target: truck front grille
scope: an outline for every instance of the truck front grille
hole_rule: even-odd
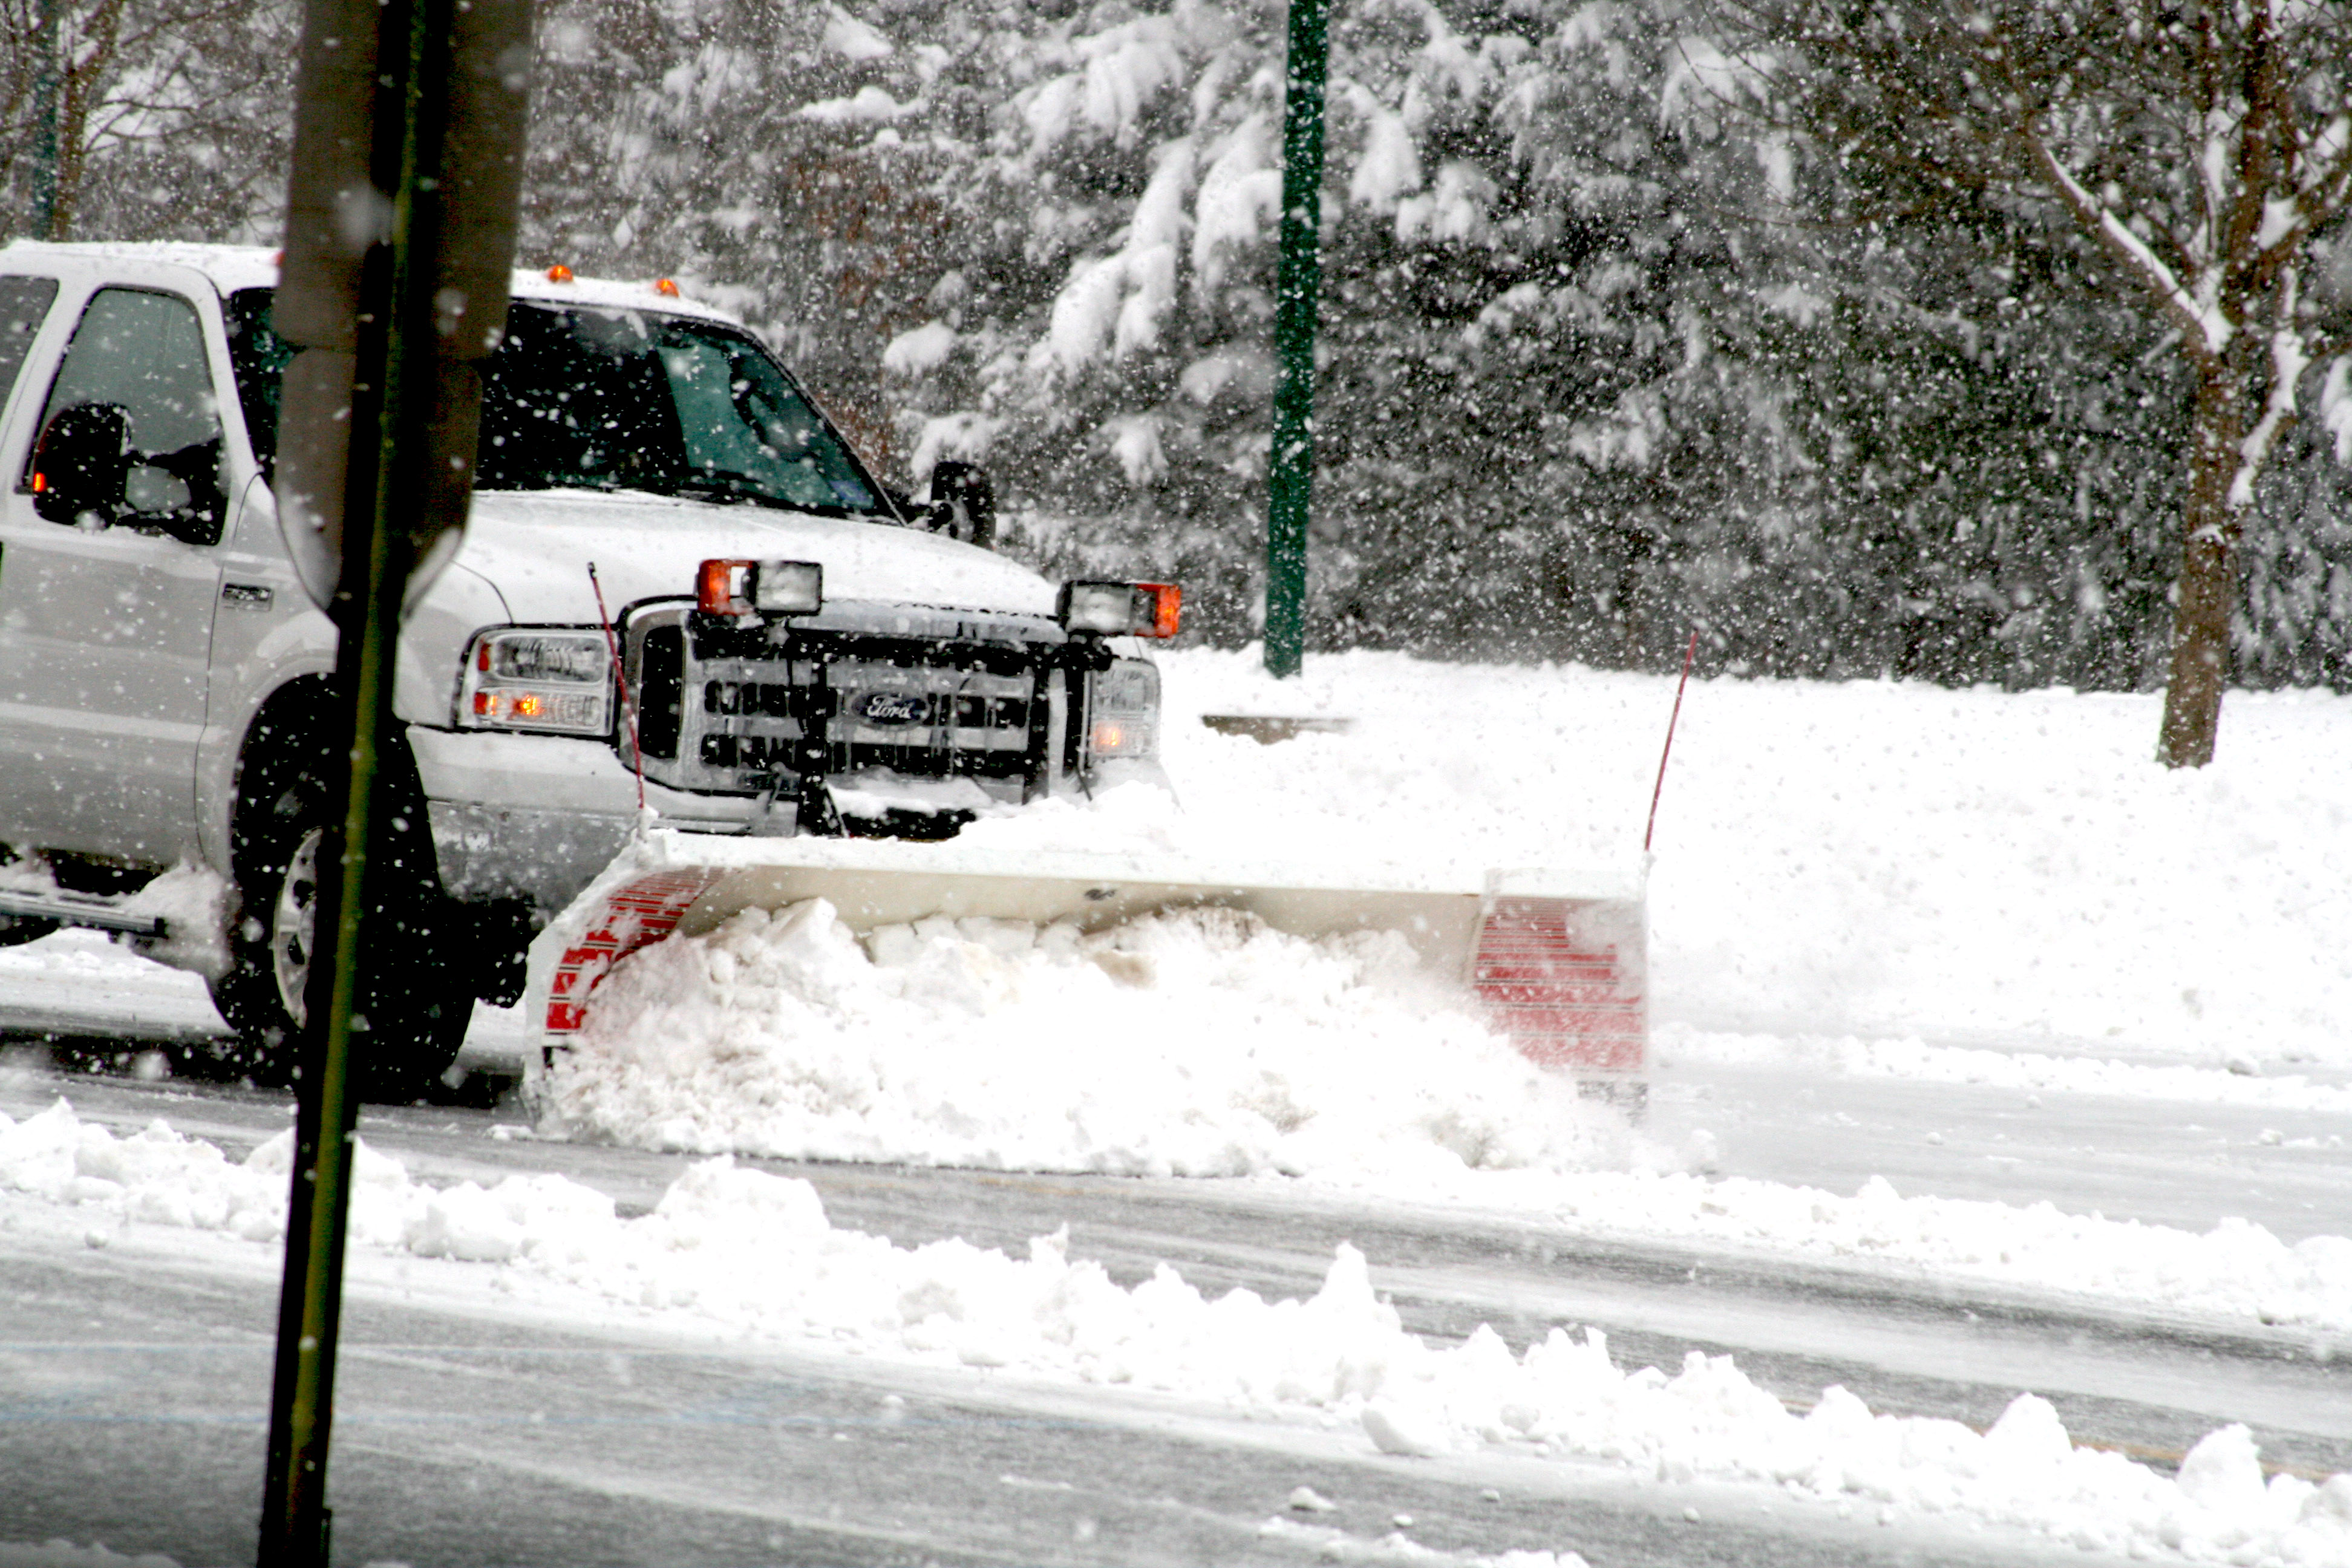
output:
[[[782,644],[731,632],[715,635],[681,618],[643,629],[633,641],[640,700],[640,736],[651,776],[680,788],[725,793],[762,792],[813,770],[837,776],[882,770],[914,780],[969,779],[994,786],[992,793],[1017,799],[1046,777],[1055,645],[798,630]]]
[[[1034,672],[1005,673],[972,666],[847,657],[792,662],[789,668],[761,670],[749,660],[706,661],[702,670],[698,758],[709,769],[768,771],[796,767],[801,746],[813,729],[820,734],[828,774],[884,768],[908,776],[1023,778],[1028,770]]]

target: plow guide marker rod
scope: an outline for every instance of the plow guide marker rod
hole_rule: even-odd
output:
[[[1695,627],[1688,639],[1665,738],[1643,842],[1643,849],[1645,856],[1650,852],[1672,744],[1699,635]]]

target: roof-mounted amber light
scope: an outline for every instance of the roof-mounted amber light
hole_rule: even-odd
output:
[[[661,278],[655,280],[652,286],[654,292],[662,297],[675,299],[680,297],[680,290],[677,283],[669,278]]]
[[[558,262],[548,268],[546,275],[549,281],[558,283],[569,283],[574,280],[573,271],[567,266]]]

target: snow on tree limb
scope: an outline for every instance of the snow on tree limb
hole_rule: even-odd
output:
[[[2030,122],[2020,132],[2038,167],[2081,222],[2105,241],[2186,331],[2195,333],[2209,355],[2226,352],[2234,326],[2213,304],[2193,298],[2169,266],[2110,207],[2088,192],[2059,159]]]
[[[2228,505],[2233,511],[2247,511],[2253,504],[2253,487],[2279,433],[2294,416],[2298,383],[2311,362],[2302,333],[2294,326],[2299,300],[2299,274],[2290,266],[2281,277],[2274,328],[2270,337],[2271,384],[2263,416],[2241,444],[2241,460],[2228,493]]]

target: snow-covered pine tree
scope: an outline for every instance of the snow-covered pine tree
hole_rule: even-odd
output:
[[[2070,225],[1993,191],[1901,191],[1835,142],[1758,117],[1763,79],[1732,59],[1717,0],[1353,0],[1336,8],[1312,637],[1316,642],[1664,664],[1694,625],[1725,669],[2135,687],[2162,679],[2190,384],[2162,328],[2115,294],[2113,261]],[[667,277],[748,317],[884,467],[918,489],[939,455],[985,459],[1007,499],[1013,545],[1050,571],[1162,573],[1186,581],[1198,633],[1231,643],[1252,636],[1261,566],[1281,22],[1279,0],[541,0],[525,258],[614,276]],[[283,121],[254,30],[291,7],[181,9],[175,53],[237,88],[119,123],[173,132],[89,144],[73,233],[89,237],[270,238],[282,184]],[[2352,540],[2337,522],[2352,406],[2341,376],[2317,368],[2250,524],[2238,668],[2250,680],[2352,680]],[[0,143],[23,143],[19,99]]]

